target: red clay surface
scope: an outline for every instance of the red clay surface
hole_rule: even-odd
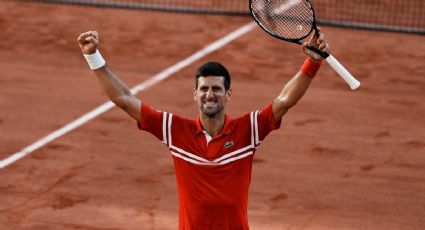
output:
[[[281,129],[271,134],[257,151],[250,191],[249,214],[251,229],[425,229],[425,80],[424,75],[425,37],[412,35],[323,27],[333,52],[363,84],[359,92],[351,92],[342,80],[325,64],[302,101],[285,116]],[[106,99],[81,54],[76,42],[77,35],[87,30],[98,29],[101,37],[101,51],[109,64],[129,86],[134,86],[248,22],[250,18],[193,15],[29,3],[1,2],[0,7],[0,159],[4,159],[103,103]],[[115,108],[0,171],[0,229],[89,229],[93,230],[144,229],[177,229],[178,213],[176,186],[171,157],[166,148],[152,136],[137,129],[135,123],[121,111]],[[282,87],[299,68],[304,58],[298,46],[276,40],[258,28],[137,96],[156,108],[195,118],[198,111],[192,99],[193,75],[199,64],[209,60],[224,62],[233,76],[233,96],[227,110],[230,115],[235,116],[261,107],[277,96]]]

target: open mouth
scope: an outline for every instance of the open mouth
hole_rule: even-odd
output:
[[[212,107],[216,105],[218,103],[215,101],[205,101],[203,104],[208,107]]]

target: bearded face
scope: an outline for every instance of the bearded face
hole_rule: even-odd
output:
[[[230,98],[230,90],[226,91],[224,85],[224,78],[219,76],[210,76],[208,77],[202,77],[198,78],[198,87],[194,91],[194,98],[197,102],[200,109],[201,114],[205,115],[212,118],[224,113],[225,104]]]

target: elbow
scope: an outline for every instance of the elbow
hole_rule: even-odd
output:
[[[284,110],[286,111],[288,110],[297,104],[297,100],[294,100],[289,97],[285,96],[284,97],[280,97],[278,98],[280,107]]]
[[[117,97],[113,100],[112,101],[115,105],[124,111],[133,118],[139,122],[141,121],[140,111],[141,105],[141,101],[131,94],[127,94],[129,95],[125,95],[118,97]]]
[[[288,112],[288,110],[296,104],[296,102],[294,102],[285,97],[280,97],[276,98],[273,104],[273,114],[275,121],[276,121],[280,120],[282,116]]]
[[[115,93],[108,93],[108,90],[107,93],[109,98],[117,107],[121,108],[125,108],[132,100],[134,96],[131,93],[128,89],[124,89],[120,91]]]
[[[131,100],[132,95],[122,95],[124,96],[120,96],[112,98],[111,97],[111,101],[118,107],[122,109],[126,109],[127,108],[129,103]]]

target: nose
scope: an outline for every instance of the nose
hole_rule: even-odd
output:
[[[212,89],[209,89],[206,94],[206,97],[209,98],[213,98],[214,94],[213,96],[213,92]]]

